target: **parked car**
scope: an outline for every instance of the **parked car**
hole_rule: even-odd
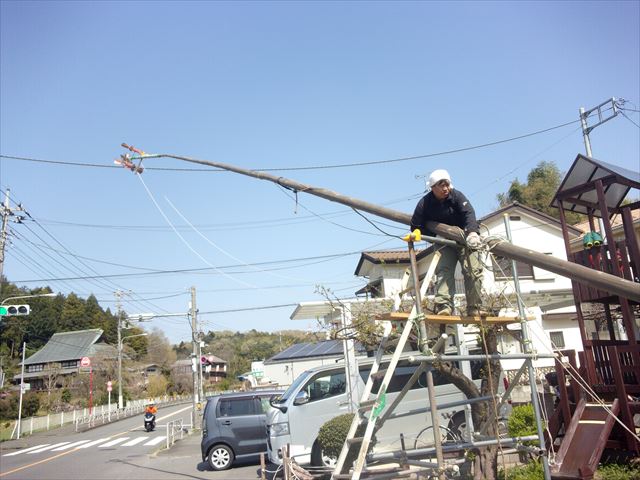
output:
[[[225,470],[231,467],[235,460],[258,460],[260,453],[267,452],[266,414],[270,408],[269,398],[282,392],[274,390],[256,391],[221,394],[208,398],[203,415],[201,448],[202,458],[214,471]]]

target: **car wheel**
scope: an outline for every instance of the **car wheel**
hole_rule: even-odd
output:
[[[209,465],[213,470],[218,471],[225,470],[231,467],[234,459],[234,453],[228,446],[221,444],[214,446],[209,452],[209,454],[207,458]]]
[[[311,461],[313,466],[326,467],[335,468],[337,461],[337,457],[330,456],[324,453],[324,452],[317,442],[315,442],[312,448],[311,457]]]

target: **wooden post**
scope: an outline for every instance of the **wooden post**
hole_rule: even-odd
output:
[[[261,480],[266,480],[266,475],[265,470],[266,472],[266,466],[264,453],[260,453],[260,457],[261,475]]]
[[[623,375],[622,376],[621,366],[618,354],[618,350],[616,346],[607,346],[615,380],[616,394],[620,403],[620,417],[623,422],[631,431],[635,431],[635,427],[628,400]],[[624,433],[627,444],[627,448],[631,451],[638,451],[638,446],[635,439],[632,434],[625,430]]]
[[[289,461],[289,444],[286,444],[283,449],[283,468],[284,480],[291,480]]]

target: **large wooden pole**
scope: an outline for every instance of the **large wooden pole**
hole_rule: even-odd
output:
[[[611,293],[630,300],[640,302],[640,284],[612,275],[589,268],[532,250],[516,246],[506,241],[494,240],[489,242],[492,251],[498,255],[515,260],[520,261]],[[259,171],[246,169],[223,163],[196,159],[182,156],[167,154],[144,155],[142,159],[165,157],[213,167],[272,182],[287,188],[326,199],[406,225],[410,224],[411,215],[340,194],[324,188],[315,187],[282,177]],[[427,227],[440,236],[464,244],[464,237],[462,231],[456,227],[434,222],[428,222]]]

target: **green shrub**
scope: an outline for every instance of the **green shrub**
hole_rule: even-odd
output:
[[[18,416],[18,395],[8,395],[8,396],[0,400],[0,419],[16,419]]]
[[[330,456],[338,457],[346,440],[349,429],[353,419],[353,414],[343,414],[332,419],[327,422],[320,428],[318,436],[318,443],[324,453]]]
[[[40,398],[36,392],[29,392],[23,395],[22,409],[22,417],[29,417],[35,415],[38,411],[40,407]]]
[[[61,393],[61,398],[62,402],[66,403],[70,403],[72,396],[71,392],[68,388],[64,388]]]
[[[526,465],[508,468],[505,475],[505,471],[501,469],[498,474],[498,480],[542,480],[544,477],[544,473],[542,463],[538,461],[532,461]]]
[[[627,465],[610,464],[599,466],[595,478],[597,480],[640,480],[640,465]]]
[[[530,404],[515,406],[508,420],[508,428],[509,436],[514,437],[519,437],[531,435],[537,435],[537,431],[533,406]]]

